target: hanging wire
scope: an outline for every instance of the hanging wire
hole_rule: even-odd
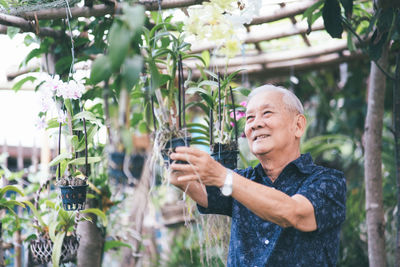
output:
[[[72,60],[70,68],[68,78],[68,82],[70,78],[70,77],[74,71],[74,64],[75,60],[74,51],[74,44],[72,32],[70,23],[69,18],[70,16],[72,19],[72,16],[68,1],[69,0],[65,0],[67,6],[66,9],[66,17],[69,30],[70,34],[71,46],[71,52]]]

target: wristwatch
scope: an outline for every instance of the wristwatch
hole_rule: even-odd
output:
[[[233,171],[227,168],[226,170],[227,170],[225,181],[223,186],[221,187],[220,188],[222,195],[226,196],[230,196],[232,194],[233,178]]]

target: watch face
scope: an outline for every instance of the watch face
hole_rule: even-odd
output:
[[[231,195],[232,191],[232,188],[228,186],[224,186],[221,191],[221,192],[224,196],[228,196]]]

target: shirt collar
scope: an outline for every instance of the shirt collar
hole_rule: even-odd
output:
[[[292,165],[296,167],[298,171],[304,174],[311,174],[314,166],[315,165],[313,161],[310,153],[307,153],[303,154],[295,160],[289,163],[285,168]],[[257,173],[260,177],[266,177],[266,175],[262,167],[261,163],[259,163],[255,168],[255,169]],[[252,177],[251,180],[255,180],[255,177]]]

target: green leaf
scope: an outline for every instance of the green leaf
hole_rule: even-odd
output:
[[[317,2],[313,4],[313,5],[306,9],[306,10],[303,14],[303,18],[311,18],[315,10],[316,10],[322,6],[324,2],[324,0],[321,0]],[[311,26],[310,24],[309,26]]]
[[[27,201],[20,201],[22,202],[28,206],[29,206],[29,207],[38,221],[41,227],[44,228],[47,226],[44,222],[40,214],[36,208],[30,201],[26,200]]]
[[[8,185],[0,189],[0,199],[2,198],[7,191],[13,191],[21,195],[22,196],[24,196],[24,193],[17,187],[13,185]]]
[[[123,5],[123,11],[122,20],[126,22],[129,26],[133,33],[139,29],[143,27],[145,19],[145,10],[143,6],[141,5],[131,6],[127,5]]]
[[[46,206],[52,208],[50,209],[56,210],[56,206],[55,203],[49,200],[45,200],[45,204]]]
[[[67,139],[70,144],[71,142],[71,144],[77,153],[76,149],[79,145],[79,143],[78,136],[74,135],[71,136],[70,134],[68,137],[67,135]]]
[[[59,267],[59,265],[61,254],[62,245],[64,240],[65,234],[65,232],[58,232],[56,236],[53,244],[52,259],[53,267]]]
[[[8,1],[2,0],[0,0],[0,5],[7,9],[9,8],[9,6],[7,2]]]
[[[73,116],[72,120],[74,121],[76,120],[80,120],[84,118],[85,118],[86,121],[89,121],[95,123],[99,125],[101,125],[101,122],[92,112],[88,111],[82,111],[77,114]]]
[[[13,213],[13,217],[14,216],[16,220],[16,225],[18,229],[20,225],[20,221],[18,216],[12,208],[8,207],[7,208],[12,215]]]
[[[83,165],[87,164],[85,162],[85,157],[80,157],[68,162],[69,165]],[[95,163],[101,161],[101,157],[88,157],[88,164]]]
[[[52,241],[55,242],[56,238],[56,233],[55,235],[56,229],[58,224],[55,222],[51,223],[49,225],[49,236]]]
[[[143,60],[141,56],[137,55],[133,57],[125,59],[125,61],[122,67],[122,75],[126,88],[129,92],[138,81],[139,79],[140,73],[142,69],[143,64]]]
[[[41,56],[42,52],[43,54],[44,52],[42,49],[38,48],[34,49],[26,56],[26,57],[24,61],[25,66],[27,63],[28,65],[28,63],[32,58]]]
[[[90,79],[90,80],[92,84],[96,84],[100,82],[100,81],[107,80],[109,79],[112,73],[111,66],[111,62],[108,56],[101,55],[93,62],[91,70]]]
[[[130,244],[115,240],[111,240],[109,241],[105,241],[104,246],[104,252],[106,252],[111,249],[119,247],[125,247],[132,248],[132,246]]]
[[[185,93],[190,95],[200,92],[206,94],[210,93],[205,89],[198,87],[191,87],[189,88],[185,91]]]
[[[205,64],[205,67],[208,68],[210,63],[210,54],[208,50],[204,50],[201,54],[201,58],[202,57]]]
[[[14,200],[5,200],[4,198],[5,203],[3,204],[0,203],[0,207],[2,205],[11,208],[17,205],[23,207],[21,208],[25,208],[25,205],[22,203],[18,201]]]
[[[354,52],[356,48],[355,47],[354,43],[352,39],[353,34],[350,32],[348,32],[347,35],[347,46],[350,52]]]
[[[322,15],[324,20],[324,24],[325,28],[330,35],[334,38],[341,38],[342,32],[343,32],[343,28],[341,18],[341,11],[340,6],[338,0],[325,0],[325,3],[322,10]]]
[[[57,118],[53,118],[49,120],[47,124],[46,130],[54,128],[58,128],[60,123],[57,120]]]
[[[49,166],[54,166],[62,161],[67,159],[71,159],[72,157],[71,153],[65,152],[63,153],[62,153],[53,159],[49,164]]]
[[[199,87],[201,87],[205,85],[209,86],[218,87],[218,82],[209,80],[205,80],[205,81],[200,82],[198,86]]]
[[[148,61],[149,66],[150,70],[151,80],[151,94],[153,93],[155,89],[159,88],[160,84],[160,74],[158,70],[157,66],[156,66],[154,61],[150,59],[150,61]]]
[[[13,85],[12,90],[17,91],[15,92],[19,91],[24,84],[29,81],[32,82],[34,82],[36,79],[37,78],[32,76],[28,76],[20,80]]]
[[[97,125],[93,125],[87,129],[87,137],[88,143],[92,140],[94,136],[97,132],[98,127]],[[82,136],[81,141],[80,139],[79,144],[75,151],[78,152],[83,151],[85,148],[85,136]]]
[[[345,11],[345,14],[347,18],[350,18],[352,14],[353,10],[353,0],[340,0],[341,3]]]
[[[111,68],[115,71],[119,70],[128,52],[131,38],[132,38],[132,32],[123,26],[118,23],[114,22],[110,30],[109,37],[109,53],[108,55],[111,61]]]
[[[20,28],[16,27],[8,26],[7,29],[7,34],[11,40],[12,39],[13,39],[14,36],[20,32]]]
[[[108,222],[107,219],[107,218],[104,212],[97,208],[88,208],[90,209],[86,209],[79,212],[82,213],[91,213],[97,216],[98,216],[99,219],[101,219],[101,221],[104,227],[106,227]]]

